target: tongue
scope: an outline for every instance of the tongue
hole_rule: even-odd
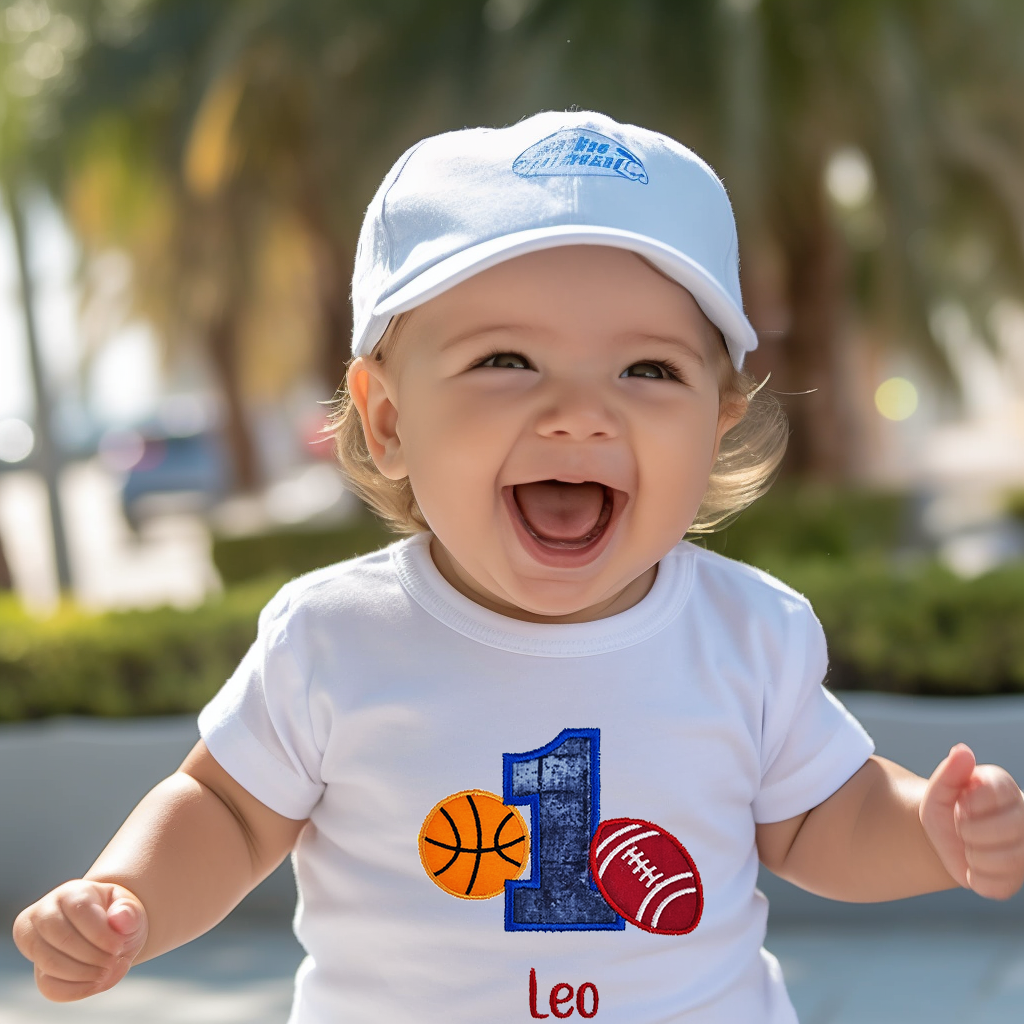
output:
[[[518,485],[514,487],[514,495],[523,518],[534,533],[546,540],[569,541],[582,539],[596,527],[604,505],[604,487],[596,483],[573,484],[550,480]]]

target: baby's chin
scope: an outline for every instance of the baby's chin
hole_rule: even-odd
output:
[[[612,587],[602,586],[597,579],[585,582],[566,580],[517,580],[495,588],[501,595],[501,607],[494,606],[501,613],[521,620],[555,624],[592,621],[620,613],[639,602],[651,588],[656,574],[656,567],[652,567],[638,577]]]

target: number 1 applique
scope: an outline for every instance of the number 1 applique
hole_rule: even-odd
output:
[[[505,884],[505,928],[509,931],[534,930],[623,930],[626,922],[609,905],[589,877],[589,844],[600,822],[599,729],[564,729],[548,744],[530,752],[503,755],[504,776],[503,791],[505,805],[528,805],[533,810],[529,877]]]
[[[686,934],[698,925],[704,904],[699,872],[684,847],[668,831],[641,819],[600,820],[600,729],[563,729],[549,744],[524,753],[503,753],[503,797],[480,790],[465,790],[440,801],[427,816],[419,835],[420,858],[429,877],[443,890],[462,899],[486,899],[504,890],[506,931],[624,930],[627,920],[643,930],[659,934]],[[532,825],[529,833],[516,806],[529,806]],[[529,847],[530,876],[521,879],[527,843]]]

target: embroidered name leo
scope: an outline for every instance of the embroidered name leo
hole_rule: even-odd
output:
[[[584,982],[576,990],[571,984],[564,982],[556,983],[550,990],[547,1003],[550,1013],[540,1011],[538,1007],[538,985],[535,968],[531,968],[529,978],[529,1005],[531,1017],[535,1019],[543,1019],[553,1015],[557,1018],[563,1019],[572,1015],[575,1009],[584,1020],[594,1018],[597,1014],[599,1006],[599,994],[596,985],[590,982]]]

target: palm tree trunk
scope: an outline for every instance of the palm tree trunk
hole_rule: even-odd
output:
[[[781,392],[792,429],[786,463],[786,473],[836,480],[848,477],[854,462],[855,427],[848,409],[851,398],[847,392],[841,347],[846,341],[846,277],[847,265],[844,242],[831,217],[821,185],[803,192],[800,215],[789,219],[778,234],[786,271],[785,297],[789,312],[789,324],[779,346],[780,370],[772,385]]]
[[[313,234],[316,274],[316,284],[321,326],[320,373],[331,390],[339,388],[344,378],[350,354],[352,326],[352,316],[349,298],[349,286],[353,261],[344,257],[333,239],[321,228]]]
[[[0,538],[0,592],[5,592],[13,590],[13,581],[9,566],[6,557],[2,538]]]
[[[44,376],[35,321],[33,284],[29,264],[24,220],[19,185],[14,172],[4,175],[3,188],[14,241],[26,337],[30,359],[31,374],[36,408],[35,425],[39,467],[45,481],[48,497],[51,531],[59,590],[63,593],[71,590],[71,573],[59,487],[60,465],[59,454],[51,431],[52,413],[48,390]]]
[[[262,474],[246,411],[240,379],[238,326],[239,314],[238,301],[228,298],[221,311],[208,329],[207,346],[225,405],[226,421],[225,425],[226,439],[234,471],[234,489],[245,492],[256,491],[262,482]]]
[[[300,186],[296,197],[299,211],[311,244],[314,262],[315,284],[320,321],[319,373],[332,392],[340,387],[344,379],[350,354],[352,327],[352,313],[349,295],[355,253],[342,244],[331,227],[330,207],[325,198],[321,168],[309,154],[300,163]]]

